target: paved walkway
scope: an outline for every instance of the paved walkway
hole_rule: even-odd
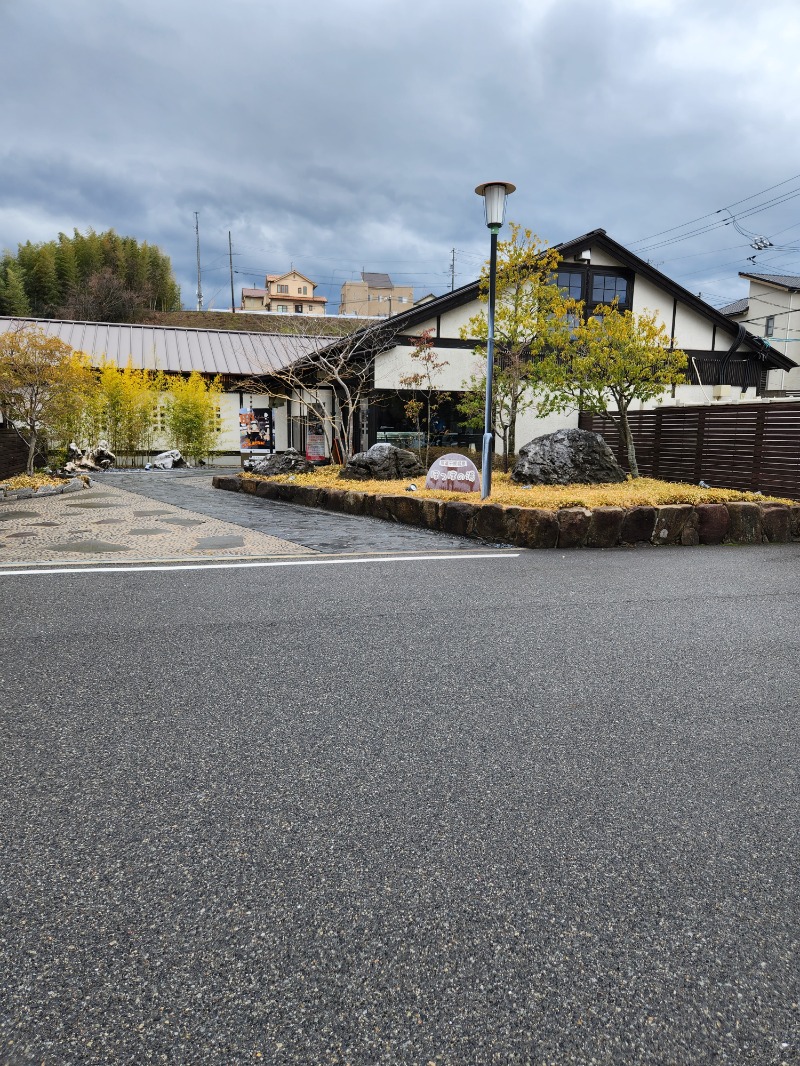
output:
[[[99,474],[92,488],[79,493],[0,503],[0,564],[15,565],[44,562],[161,561],[191,558],[230,558],[317,554],[449,551],[475,547],[467,540],[368,518],[336,514],[212,489],[212,475],[206,471],[118,471]]]

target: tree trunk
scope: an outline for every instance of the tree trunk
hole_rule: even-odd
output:
[[[627,408],[621,407],[619,411],[622,440],[627,453],[630,473],[632,478],[639,478],[639,473],[634,444],[627,415]]]
[[[33,475],[34,471],[34,462],[35,458],[37,441],[38,437],[36,432],[32,431],[28,441],[28,452],[26,468],[26,473],[29,475]]]
[[[509,455],[514,455],[516,448],[516,422],[518,406],[517,396],[512,395],[510,403],[510,422],[508,432],[508,445],[504,459],[504,471],[508,473],[509,465]]]

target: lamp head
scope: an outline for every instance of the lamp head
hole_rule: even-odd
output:
[[[499,229],[504,224],[506,199],[517,188],[514,184],[507,182],[495,182],[481,183],[474,191],[484,199],[486,225],[491,229],[495,228]]]

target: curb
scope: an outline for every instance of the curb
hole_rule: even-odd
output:
[[[91,486],[91,481],[85,482],[79,477],[75,477],[61,485],[43,486],[36,490],[28,488],[12,490],[0,489],[0,501],[33,500],[82,490]]]
[[[222,475],[212,477],[213,488],[243,493],[265,499],[378,518],[437,531],[528,548],[607,548],[640,544],[693,546],[697,545],[783,543],[800,541],[800,504],[734,502],[691,505],[640,506],[628,509],[618,507],[566,508],[559,511],[492,504],[477,505],[459,501],[439,501],[407,494],[374,495],[352,490],[323,488]]]

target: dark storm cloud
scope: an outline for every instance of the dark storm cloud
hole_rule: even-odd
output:
[[[799,36],[793,0],[775,0],[755,8],[738,2],[691,4],[682,0],[576,0],[568,5],[542,0],[501,0],[490,7],[470,0],[310,2],[294,9],[246,2],[119,0],[115,4],[32,2],[2,8],[9,54],[5,82],[20,87],[7,114],[7,151],[3,158],[0,243],[48,239],[61,229],[110,227],[159,244],[172,258],[189,306],[194,287],[194,210],[200,211],[206,297],[226,290],[227,232],[232,230],[240,285],[292,262],[320,282],[335,304],[340,282],[365,265],[414,282],[419,293],[447,288],[450,248],[457,247],[458,282],[474,277],[486,244],[474,184],[489,177],[509,178],[519,185],[508,212],[553,242],[601,226],[626,243],[726,205],[800,171],[790,109],[779,105],[796,93],[798,77],[791,61]],[[728,228],[645,253],[690,287],[732,298],[742,289],[736,273],[746,265],[748,242]],[[759,233],[790,226],[798,200],[747,221]],[[792,249],[771,251],[777,268],[795,269]]]

